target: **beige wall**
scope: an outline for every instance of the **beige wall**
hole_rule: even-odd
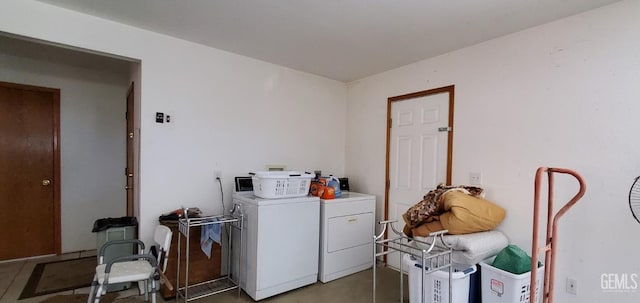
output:
[[[317,169],[340,176],[344,173],[346,109],[346,84],[339,82],[128,26],[63,9],[35,1],[7,0],[0,11],[0,31],[140,60],[140,174],[139,194],[141,239],[150,241],[158,216],[181,207],[199,207],[207,213],[221,213],[221,195],[213,173],[215,169],[221,171],[225,203],[230,204],[233,185],[233,177],[262,169],[268,164],[284,164],[291,169],[311,171]],[[172,116],[172,123],[156,124],[154,117],[156,112],[163,112]]]
[[[556,302],[636,302],[640,292],[607,292],[600,287],[602,274],[640,273],[640,263],[633,257],[640,248],[637,239],[640,227],[630,214],[627,195],[632,182],[640,173],[640,141],[635,139],[640,126],[637,116],[640,111],[640,45],[635,37],[640,36],[639,1],[626,1],[601,8],[369,77],[349,84],[348,99],[346,172],[358,189],[378,195],[378,215],[383,216],[386,107],[388,97],[455,84],[455,112],[453,152],[453,184],[468,184],[470,172],[481,172],[487,197],[507,209],[507,217],[499,229],[506,233],[512,243],[530,251],[532,231],[533,179],[538,166],[565,167],[577,170],[585,178],[588,188],[585,197],[561,220],[556,270]],[[556,177],[556,202],[565,203],[578,189],[572,178]],[[564,290],[566,277],[572,277],[578,280],[578,295],[569,295]]]

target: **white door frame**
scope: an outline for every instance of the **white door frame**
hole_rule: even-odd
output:
[[[390,150],[391,130],[392,122],[391,118],[392,112],[392,105],[393,103],[441,93],[448,93],[449,97],[449,110],[448,125],[451,129],[448,133],[447,159],[446,170],[446,184],[451,185],[452,158],[453,142],[453,128],[454,106],[454,85],[443,87],[402,95],[388,98],[387,109],[387,124],[386,147],[385,180],[384,216],[384,220],[389,220],[389,191],[391,182],[390,181]],[[385,254],[384,262],[386,263],[386,256]]]

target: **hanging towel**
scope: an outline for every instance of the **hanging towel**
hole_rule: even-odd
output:
[[[205,254],[209,258],[211,258],[211,250],[213,242],[220,244],[221,234],[221,224],[206,224],[201,226],[201,240],[200,238],[201,245],[201,249]],[[219,221],[217,217],[205,222],[212,222]]]

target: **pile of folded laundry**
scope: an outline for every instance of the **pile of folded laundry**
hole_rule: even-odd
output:
[[[441,184],[426,194],[423,199],[407,210],[403,215],[405,225],[403,232],[409,237],[424,241],[433,232],[444,230],[448,230],[448,235],[444,236],[445,244],[453,249],[453,263],[472,265],[495,255],[509,244],[507,237],[499,231],[494,230],[505,218],[506,212],[503,208],[484,198],[484,191],[481,187],[469,186],[446,186]]]

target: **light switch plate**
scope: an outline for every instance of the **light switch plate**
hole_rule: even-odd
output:
[[[471,172],[469,176],[469,181],[470,185],[482,185],[482,174],[478,172]]]

